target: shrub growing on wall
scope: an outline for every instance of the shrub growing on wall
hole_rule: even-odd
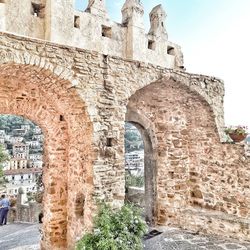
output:
[[[142,250],[142,237],[145,233],[147,228],[146,224],[141,217],[141,213],[139,209],[131,205],[124,205],[120,210],[116,211],[112,210],[108,205],[102,204],[100,207],[98,215],[94,219],[94,228],[93,233],[89,233],[85,234],[81,240],[77,244],[76,250]]]

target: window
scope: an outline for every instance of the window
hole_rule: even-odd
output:
[[[80,27],[80,17],[78,16],[74,16],[74,27],[79,29]]]
[[[107,138],[107,147],[112,147],[112,140],[113,142],[112,138]]]
[[[21,175],[21,180],[23,180],[23,175]]]
[[[33,3],[32,1],[31,6],[31,14],[36,17],[44,18],[45,14],[45,5],[41,4]]]
[[[148,49],[155,50],[156,45],[155,47],[155,41],[149,40],[148,41]]]
[[[175,55],[175,51],[174,47],[170,46],[168,46],[167,52],[169,55],[173,55],[174,56]]]
[[[12,176],[12,180],[15,180],[15,176]]]
[[[102,26],[102,36],[105,37],[111,38],[112,36],[112,31],[111,27],[110,27],[103,25]]]
[[[63,114],[62,116],[61,114],[59,120],[61,121],[65,121],[64,118]]]

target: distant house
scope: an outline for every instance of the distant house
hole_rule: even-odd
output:
[[[38,176],[42,174],[42,169],[29,169],[25,168],[27,169],[16,169],[8,170],[4,171],[5,179],[7,180],[6,187],[6,191],[8,195],[17,195],[18,191],[19,188],[22,187],[25,193],[30,192],[36,192],[37,190],[37,186],[36,181],[38,177]]]
[[[22,137],[17,136],[13,136],[9,138],[9,141],[11,144],[20,143],[25,139]]]
[[[23,136],[27,133],[27,130],[23,129],[14,129],[13,131],[13,135],[22,137]]]
[[[31,126],[28,124],[22,124],[21,126],[21,130],[22,129],[27,131],[31,129]]]
[[[5,138],[5,134],[6,136],[5,130],[0,130],[0,138]]]
[[[13,157],[15,158],[24,159],[28,159],[29,157],[29,145],[27,145],[23,143],[17,143],[13,144]]]
[[[31,148],[40,148],[41,146],[40,142],[36,140],[31,140],[33,141],[27,141],[26,144]]]
[[[33,130],[35,134],[42,134],[42,131],[40,127],[39,126],[35,126],[35,128]]]
[[[29,154],[29,159],[34,161],[37,160],[42,160],[43,156],[42,154],[37,153],[35,154]]]
[[[142,169],[144,166],[144,151],[132,151],[134,152],[126,153],[125,156],[125,168],[128,169]]]
[[[29,162],[31,168],[42,168],[43,164],[43,161],[41,160],[31,160],[30,163]]]

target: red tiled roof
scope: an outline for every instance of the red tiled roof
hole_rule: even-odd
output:
[[[42,169],[40,168],[29,168],[25,169],[21,169],[7,170],[3,171],[4,173],[4,175],[11,175],[22,174],[37,173],[42,173]]]

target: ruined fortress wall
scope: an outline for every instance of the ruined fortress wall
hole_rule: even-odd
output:
[[[156,64],[168,68],[183,68],[183,56],[180,47],[168,40],[164,25],[166,16],[160,7],[154,10],[151,25],[150,32],[146,32],[143,22],[143,7],[139,2],[134,5],[125,4],[123,8],[123,21],[121,24],[113,22],[109,17],[105,7],[105,1],[100,7],[96,1],[90,1],[87,10],[83,12],[75,10],[73,6],[74,0],[51,1],[53,0],[10,0],[0,4],[0,30],[25,36],[42,39],[58,43],[95,51],[105,54]]]
[[[124,200],[125,183],[124,172],[124,124],[126,120],[126,113],[132,110],[139,115],[134,121],[143,126],[152,143],[152,156],[155,163],[156,196],[153,202],[156,222],[166,225],[174,225],[196,230],[204,230],[219,234],[225,234],[249,240],[249,227],[248,223],[250,203],[248,198],[250,193],[249,182],[249,158],[245,158],[243,148],[239,145],[229,145],[221,143],[223,124],[223,105],[224,87],[221,81],[213,77],[191,74],[176,70],[167,69],[139,61],[127,60],[90,51],[8,34],[0,32],[0,62],[3,67],[6,63],[10,68],[18,67],[23,83],[28,74],[22,65],[33,65],[37,72],[56,76],[60,79],[66,79],[70,84],[64,92],[56,85],[57,81],[48,79],[41,82],[36,76],[32,81],[40,89],[40,85],[47,89],[46,96],[56,96],[61,100],[65,100],[63,105],[71,106],[70,98],[74,89],[81,100],[81,105],[85,107],[90,120],[88,126],[94,129],[88,129],[88,142],[93,144],[89,148],[88,155],[93,154],[93,158],[86,167],[87,156],[78,155],[77,147],[83,147],[87,131],[75,127],[79,118],[66,119],[65,124],[71,129],[69,133],[71,147],[68,155],[70,164],[67,170],[68,210],[70,220],[67,223],[67,234],[68,244],[72,244],[91,223],[91,199],[103,199],[116,207],[120,206]],[[83,184],[85,188],[84,199],[81,204],[82,196],[76,197]],[[6,97],[3,87],[1,94],[4,106]],[[76,157],[80,164],[74,166]],[[50,174],[53,175],[53,168],[49,168]],[[84,220],[78,215],[84,213]],[[203,221],[207,223],[205,227],[201,226]],[[15,100],[10,101],[14,106]]]

